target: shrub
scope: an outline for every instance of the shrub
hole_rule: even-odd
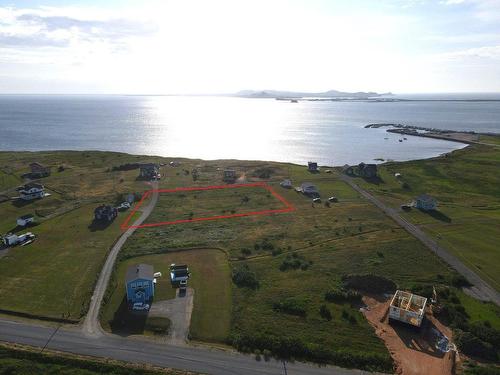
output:
[[[331,302],[337,303],[348,302],[354,303],[355,302],[360,302],[362,297],[358,292],[349,290],[337,289],[331,289],[325,293],[324,297],[326,301]]]
[[[454,275],[451,280],[451,284],[457,288],[465,287],[469,287],[472,285],[464,276],[460,275]]]
[[[251,249],[247,248],[243,248],[242,250],[241,248],[241,253],[247,256],[250,255],[251,255],[252,252]]]
[[[243,287],[251,289],[257,289],[259,286],[259,281],[258,281],[255,273],[249,269],[248,265],[244,265],[239,267],[233,270],[232,275],[232,279],[235,284],[239,287]]]
[[[458,331],[455,338],[455,342],[460,350],[467,355],[478,357],[489,360],[494,361],[498,360],[498,354],[496,349],[489,343],[483,341],[470,332]]]
[[[299,299],[293,298],[289,298],[273,304],[273,309],[279,312],[297,316],[305,317],[307,313],[306,310],[306,305],[304,301]]]
[[[311,264],[312,266],[312,261],[306,260],[306,258],[302,256],[297,253],[293,253],[292,255],[287,255],[286,257],[280,265],[279,267],[280,271],[286,271],[292,269],[296,270],[300,269],[304,271],[308,269]]]
[[[323,304],[320,308],[320,316],[324,319],[330,321],[332,320],[332,315],[330,311],[327,306]]]
[[[393,281],[383,277],[375,275],[369,274],[362,275],[346,275],[342,277],[342,281],[345,287],[351,289],[360,290],[373,293],[377,293],[394,292],[396,289],[396,285]]]

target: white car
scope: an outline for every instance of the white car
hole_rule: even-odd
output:
[[[131,206],[129,202],[124,202],[118,206],[117,209],[122,210],[126,210],[130,208]]]
[[[134,303],[132,309],[135,310],[140,311],[149,310],[149,304],[144,304],[140,302],[136,302],[138,303]]]

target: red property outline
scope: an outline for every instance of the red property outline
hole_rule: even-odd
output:
[[[184,223],[223,219],[230,218],[242,217],[260,215],[264,215],[276,213],[282,213],[294,211],[296,209],[287,200],[273,190],[275,189],[263,182],[258,182],[256,183],[224,185],[217,185],[202,187],[189,187],[169,189],[154,189],[146,191],[138,203],[127,217],[125,221],[121,224],[121,229],[152,227]],[[220,215],[170,221],[137,225],[128,225],[132,217],[142,205],[146,198],[150,196],[153,192],[164,193],[170,193],[184,191],[197,191],[223,189],[239,188],[243,188],[246,187],[261,187],[269,191],[273,196],[284,204],[286,208],[279,209],[265,210],[234,214],[226,215]]]

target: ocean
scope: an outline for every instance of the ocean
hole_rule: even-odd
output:
[[[252,99],[228,97],[162,96],[81,96],[1,95],[0,100],[0,151],[39,150],[103,150],[152,155],[209,159],[270,160],[304,164],[308,161],[316,161],[323,165],[340,165],[374,161],[378,159],[401,161],[433,157],[466,146],[459,143],[408,136],[406,141],[399,142],[400,136],[386,132],[386,129],[364,129],[365,125],[372,123],[395,123],[445,129],[500,133],[500,101],[436,101],[360,102],[301,101],[296,103],[271,99]]]

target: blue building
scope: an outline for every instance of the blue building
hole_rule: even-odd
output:
[[[140,303],[145,304],[151,304],[154,294],[154,271],[153,266],[146,264],[131,265],[127,270],[125,280],[125,284],[127,295],[127,299],[130,304]]]

